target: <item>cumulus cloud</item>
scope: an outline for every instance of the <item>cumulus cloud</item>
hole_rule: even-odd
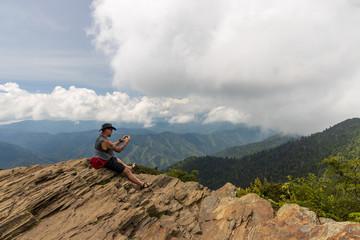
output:
[[[240,123],[246,122],[246,119],[247,117],[245,113],[242,113],[234,109],[224,107],[223,105],[212,110],[208,113],[207,117],[204,121],[204,123],[221,122],[225,120],[235,124]]]
[[[360,49],[357,45],[360,41],[360,31],[358,27],[360,20],[360,2],[356,0],[302,0],[262,0],[256,1],[236,0],[222,1],[162,0],[158,1],[140,0],[94,0],[92,6],[93,25],[89,32],[93,37],[96,48],[101,50],[111,58],[111,66],[114,72],[113,85],[119,89],[132,89],[153,97],[170,97],[185,98],[198,103],[204,103],[209,112],[206,122],[216,121],[225,118],[232,122],[241,122],[303,133],[318,131],[349,117],[357,117],[360,104],[355,94],[360,91]],[[180,113],[170,119],[192,119]]]
[[[131,97],[125,93],[118,92],[108,93],[105,95],[97,95],[95,91],[89,89],[72,87],[66,89],[59,86],[54,88],[52,92],[48,94],[40,93],[30,93],[20,88],[18,84],[14,83],[7,83],[0,86],[0,120],[4,122],[9,121],[31,119],[35,120],[50,119],[89,120],[129,122],[134,122],[141,123],[145,126],[151,126],[156,118],[171,119],[172,123],[179,122],[186,122],[193,119],[193,107],[185,107],[191,103],[186,99],[181,99],[154,97]],[[181,117],[177,119],[172,117],[180,111],[187,114],[188,118]],[[188,111],[183,110],[188,108]]]
[[[169,123],[186,123],[191,122],[195,120],[195,116],[193,115],[177,115],[175,116],[174,116],[169,119]]]

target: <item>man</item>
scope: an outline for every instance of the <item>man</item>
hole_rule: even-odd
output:
[[[132,172],[132,169],[136,166],[135,163],[130,167],[124,163],[118,158],[114,157],[114,151],[119,153],[124,150],[127,145],[130,141],[130,136],[123,136],[121,139],[114,143],[113,143],[107,138],[111,137],[112,131],[117,129],[110,123],[105,123],[99,131],[102,131],[98,138],[96,139],[95,144],[95,156],[105,162],[104,167],[126,175],[127,178],[136,184],[143,188],[148,188],[153,184],[140,181]]]

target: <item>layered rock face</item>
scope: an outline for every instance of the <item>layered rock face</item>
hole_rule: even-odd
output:
[[[254,194],[249,194],[240,198],[235,198],[235,186],[228,184],[214,192],[197,183],[184,183],[177,179],[162,175],[157,176],[141,174],[136,175],[145,182],[154,182],[150,189],[141,189],[122,175],[106,169],[95,170],[89,166],[87,158],[46,166],[32,166],[0,171],[0,239],[97,239],[207,239],[270,239],[360,239],[360,223],[338,222],[327,219],[320,219],[312,212],[295,204],[284,205],[275,213],[269,202]]]

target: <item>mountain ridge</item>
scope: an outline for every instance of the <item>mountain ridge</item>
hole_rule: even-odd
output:
[[[360,118],[355,118],[346,120],[327,129],[321,132],[312,134],[294,141],[285,143],[277,147],[270,149],[254,153],[240,158],[224,158],[213,156],[204,156],[189,158],[182,161],[171,167],[180,169],[189,172],[193,170],[199,170],[198,178],[202,184],[211,188],[215,189],[228,181],[238,186],[246,187],[258,177],[261,179],[267,178],[269,182],[280,182],[285,181],[288,175],[295,177],[303,177],[310,173],[320,174],[324,166],[318,164],[324,159],[341,151],[356,138],[360,136]]]
[[[239,158],[256,153],[257,152],[274,148],[280,145],[291,141],[295,141],[297,139],[301,137],[297,135],[289,135],[277,134],[261,141],[239,146],[234,146],[213,154],[210,156],[220,157],[235,158]]]
[[[0,150],[1,154],[0,165],[0,169],[8,169],[17,167],[22,166],[26,166],[36,164],[49,164],[54,163],[52,159],[45,156],[40,153],[23,147],[15,144],[12,144],[4,142],[0,142]]]
[[[100,126],[105,122],[92,120],[77,121],[65,120],[25,120],[12,123],[0,124],[0,130],[5,129],[9,129],[24,132],[43,132],[52,134],[85,131],[92,131],[100,129]],[[171,123],[158,121],[149,127],[145,127],[141,124],[136,123],[116,122],[111,123],[118,129],[122,128],[127,129],[142,129],[142,130],[156,133],[160,133],[168,131],[179,134],[190,133],[209,134],[217,131],[228,130],[240,128],[252,128],[242,124],[234,124],[227,122],[222,122],[202,124],[201,122],[179,123]]]
[[[234,129],[230,131],[219,131],[209,134],[200,134],[194,133],[178,134],[171,132],[155,133],[145,129],[129,129],[119,128],[118,131],[114,131],[110,140],[114,142],[124,135],[131,135],[131,142],[123,152],[114,155],[129,163],[135,162],[148,167],[158,167],[162,169],[183,159],[189,156],[198,155],[210,154],[230,146],[240,145],[266,138],[268,133],[264,133],[259,129]],[[95,140],[99,134],[98,130],[67,133],[60,133],[54,134],[42,132],[18,132],[17,130],[5,129],[0,129],[0,141],[20,146],[42,154],[53,161],[51,163],[84,157],[93,157]],[[9,160],[0,156],[0,162],[5,162]]]

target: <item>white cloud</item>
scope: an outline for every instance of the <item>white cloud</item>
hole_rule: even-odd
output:
[[[113,85],[119,89],[130,89],[139,91],[151,97],[171,97],[187,99],[200,109],[209,111],[207,121],[219,121],[224,115],[228,121],[273,127],[288,131],[307,133],[322,130],[349,117],[357,117],[360,104],[355,94],[360,91],[360,49],[357,45],[360,41],[360,31],[358,27],[360,20],[360,5],[358,0],[302,0],[267,0],[251,1],[239,0],[220,1],[164,0],[160,1],[138,0],[95,0],[92,5],[93,25],[91,30],[95,46],[111,58],[111,66],[114,72]],[[178,112],[170,120],[183,119],[186,113]]]
[[[183,117],[174,117],[180,109],[189,109],[186,114],[188,119],[191,118],[191,112],[193,108],[187,107],[190,102],[186,99],[162,98],[156,97],[152,98],[148,97],[135,97],[131,98],[127,94],[119,92],[108,93],[105,95],[97,95],[95,91],[83,88],[71,87],[67,89],[57,86],[50,94],[36,93],[31,93],[21,89],[17,83],[7,83],[0,86],[0,122],[30,119],[36,120],[49,119],[69,119],[74,121],[81,120],[115,121],[120,122],[134,122],[141,123],[145,126],[151,126],[156,118],[173,118],[172,122],[183,122],[187,120]]]
[[[246,122],[246,120],[249,116],[234,109],[224,107],[223,105],[212,110],[208,113],[207,117],[204,122],[204,123],[221,122],[227,121],[236,124]]]
[[[173,124],[174,123],[186,123],[191,122],[195,120],[195,116],[193,115],[175,115],[177,116],[173,116],[169,121],[169,123]]]

